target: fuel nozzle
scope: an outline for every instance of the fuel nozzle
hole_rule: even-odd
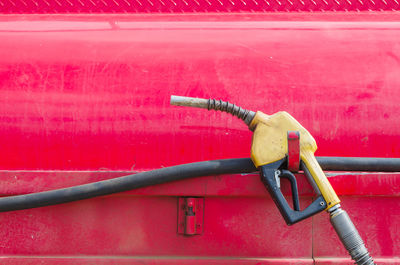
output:
[[[226,101],[212,99],[194,98],[190,97],[176,96],[172,95],[170,102],[171,105],[181,106],[185,106],[198,108],[202,108],[210,110],[215,110],[229,113],[237,117],[245,122],[249,126],[255,115],[255,112],[242,108]]]
[[[354,261],[359,265],[371,265],[375,264],[356,228],[345,211],[340,208],[340,200],[314,156],[317,146],[315,140],[309,132],[294,118],[289,113],[282,111],[271,115],[267,115],[259,111],[256,113],[237,106],[231,103],[219,100],[195,98],[175,96],[171,96],[171,105],[186,106],[217,110],[229,113],[243,120],[249,127],[253,134],[251,152],[251,158],[255,166],[260,169],[260,174],[264,183],[278,208],[288,225],[293,224],[311,216],[321,211],[326,210],[330,213],[331,222],[340,239]],[[307,172],[315,192],[320,195],[315,201],[303,210],[295,209],[291,209],[281,191],[276,179],[276,173],[289,153],[287,136],[289,131],[295,131],[299,133],[299,140],[300,158],[303,164],[303,169]],[[295,177],[289,178],[290,174],[287,174],[288,178],[292,183],[292,193],[298,195],[293,190],[297,188]]]

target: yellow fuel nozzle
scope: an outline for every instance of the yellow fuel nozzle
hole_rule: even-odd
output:
[[[327,204],[326,210],[341,202],[326,177],[315,158],[314,153],[317,148],[316,142],[309,132],[296,120],[289,114],[283,111],[270,115],[265,114],[259,111],[255,112],[247,110],[225,101],[218,100],[175,96],[171,96],[171,105],[184,106],[217,110],[229,113],[243,120],[248,126],[250,130],[254,132],[252,140],[251,153],[251,158],[254,164],[258,168],[264,165],[270,164],[285,158],[288,152],[287,147],[287,131],[300,131],[300,155],[301,159],[308,169],[315,183],[318,187]]]
[[[278,112],[272,115],[267,115],[259,111],[255,112],[243,109],[233,104],[219,100],[171,96],[171,105],[186,106],[218,110],[230,113],[244,121],[253,133],[251,152],[251,158],[255,166],[259,169],[262,180],[283,217],[288,225],[298,222],[324,210],[330,213],[331,222],[340,239],[354,261],[359,265],[373,265],[374,263],[359,234],[346,212],[341,209],[339,199],[314,156],[317,146],[315,140],[305,128],[287,112]],[[288,132],[294,132],[299,135],[300,155],[303,169],[310,181],[318,196],[307,208],[300,210],[296,179],[290,171],[285,169],[285,160],[287,163],[288,147]],[[279,178],[286,178],[291,182],[292,188],[293,206],[295,210],[291,209],[280,190]]]
[[[288,152],[287,131],[299,131],[300,135],[300,157],[303,162],[309,171],[312,178],[326,202],[328,209],[341,202],[326,177],[319,164],[315,158],[314,153],[317,149],[316,142],[310,133],[295,119],[289,113],[282,111],[271,115],[267,115],[259,111],[255,115],[249,126],[250,130],[254,132],[252,141],[251,154],[251,159],[257,168],[280,160],[285,158]]]

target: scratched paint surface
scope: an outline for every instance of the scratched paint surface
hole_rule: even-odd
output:
[[[0,195],[27,193],[80,184],[143,170],[196,161],[249,156],[251,134],[240,121],[225,114],[169,106],[170,94],[226,99],[247,108],[272,113],[283,109],[291,113],[315,136],[319,146],[318,155],[399,157],[400,153],[399,117],[400,53],[399,14],[393,12],[378,14],[337,14],[215,15],[136,15],[90,16],[62,15],[0,16],[0,170]],[[228,175],[180,182],[64,205],[0,214],[1,228],[0,259],[3,264],[209,264],[314,264],[351,264],[331,230],[325,213],[291,227],[286,226],[256,175]],[[343,205],[351,214],[374,256],[382,264],[396,264],[400,255],[399,220],[399,174],[338,174],[328,178],[343,200]],[[193,238],[176,235],[177,196],[205,196],[205,235]],[[311,190],[300,175],[299,180],[303,207],[310,202]],[[283,182],[283,190],[286,195],[290,192]]]
[[[1,227],[0,234],[2,238],[0,257],[6,264],[34,264],[39,261],[45,264],[62,264],[69,262],[81,264],[167,264],[313,264],[313,258],[319,264],[352,264],[338,240],[328,220],[327,214],[323,213],[291,227],[286,226],[279,213],[256,174],[206,177],[149,187],[110,196],[55,206],[0,214]],[[366,174],[338,174],[328,179],[341,197],[343,207],[348,211],[374,257],[381,264],[397,264],[400,251],[399,215],[400,175],[393,173],[370,173]],[[2,186],[1,194],[27,193],[85,183],[125,175],[131,172],[82,172],[48,171],[44,172],[30,171],[1,171],[0,182],[14,187],[13,192]],[[176,233],[177,196],[205,196],[204,235],[187,238]],[[302,208],[310,203],[310,188],[303,176],[298,177]],[[358,188],[349,196],[347,183],[358,183]],[[284,195],[289,195],[288,182],[281,182]]]
[[[195,109],[169,106],[170,94],[200,97],[215,97],[230,101],[246,108],[272,113],[285,109],[301,122],[315,137],[319,146],[318,155],[395,157],[400,155],[400,110],[397,105],[400,100],[400,45],[400,23],[387,21],[353,21],[347,24],[339,21],[274,22],[270,21],[246,22],[248,14],[235,22],[228,16],[210,24],[202,15],[200,22],[172,20],[164,23],[153,22],[136,17],[129,20],[125,17],[112,21],[119,26],[113,29],[103,17],[84,19],[58,16],[56,20],[40,17],[7,17],[0,20],[0,146],[0,169],[71,170],[140,170],[204,160],[249,156],[251,133],[241,121],[226,114]],[[388,19],[399,17],[394,14]]]

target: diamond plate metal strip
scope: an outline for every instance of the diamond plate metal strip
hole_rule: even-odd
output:
[[[6,14],[19,13],[38,13],[42,14],[51,13],[185,13],[208,12],[303,12],[326,11],[395,11],[400,10],[399,0],[0,0],[0,13]]]

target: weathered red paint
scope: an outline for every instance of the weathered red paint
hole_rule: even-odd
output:
[[[243,265],[268,265],[272,264],[283,265],[304,265],[313,264],[311,259],[291,259],[259,258],[239,258],[231,259],[187,257],[189,258],[173,257],[172,258],[166,257],[157,257],[156,259],[147,257],[123,257],[119,258],[115,257],[109,257],[78,257],[74,258],[66,257],[42,257],[38,258],[32,257],[6,258],[1,259],[2,263],[7,265],[12,264],[31,264],[35,265],[39,262],[44,265],[55,264],[65,265],[66,264],[70,265],[91,264],[96,265],[98,264],[103,265],[116,264],[120,265],[131,264],[135,265],[162,264],[160,265],[172,264],[185,265],[183,264],[206,265],[213,264],[220,265],[224,264]]]
[[[272,113],[281,110],[289,111],[314,135],[320,148],[316,155],[398,157],[400,153],[400,111],[398,104],[400,97],[400,13],[375,14],[250,14],[218,15],[79,16],[69,15],[47,16],[0,16],[0,170],[0,193],[4,195],[21,194],[86,183],[139,171],[195,161],[249,156],[251,134],[242,122],[225,114],[168,106],[171,94],[225,99],[247,108]],[[327,215],[323,213],[290,227],[286,225],[256,174],[199,178],[63,205],[0,214],[1,259],[4,264],[126,264],[144,263],[156,264],[314,264],[343,264],[350,261],[331,228]],[[355,174],[331,173],[329,179],[343,200],[342,205],[350,214],[374,257],[383,264],[396,264],[400,255],[399,211],[400,175],[396,173]],[[205,196],[204,234],[187,238],[177,234],[177,196]],[[302,207],[311,202],[312,190],[301,175],[299,181]],[[283,183],[284,194],[289,194],[288,187]]]
[[[399,23],[385,20],[399,18],[400,14],[384,17],[385,21],[365,21],[369,16],[362,16],[353,22],[323,21],[323,15],[304,14],[305,20],[318,19],[320,21],[247,21],[249,15],[218,17],[218,22],[210,22],[200,15],[199,23],[193,15],[176,18],[169,16],[168,22],[153,22],[140,17],[115,16],[110,22],[108,17],[56,16],[3,17],[0,25],[1,87],[0,168],[8,170],[28,169],[33,170],[140,170],[209,159],[249,156],[251,133],[242,122],[226,114],[168,106],[170,94],[224,98],[245,107],[270,113],[285,110],[293,114],[315,137],[319,145],[318,155],[395,157],[400,155],[400,144],[397,133],[400,129],[398,101],[400,97],[398,67]],[[344,14],[335,20],[347,19]],[[284,20],[288,15],[275,18]],[[120,26],[112,27],[114,22]]]

